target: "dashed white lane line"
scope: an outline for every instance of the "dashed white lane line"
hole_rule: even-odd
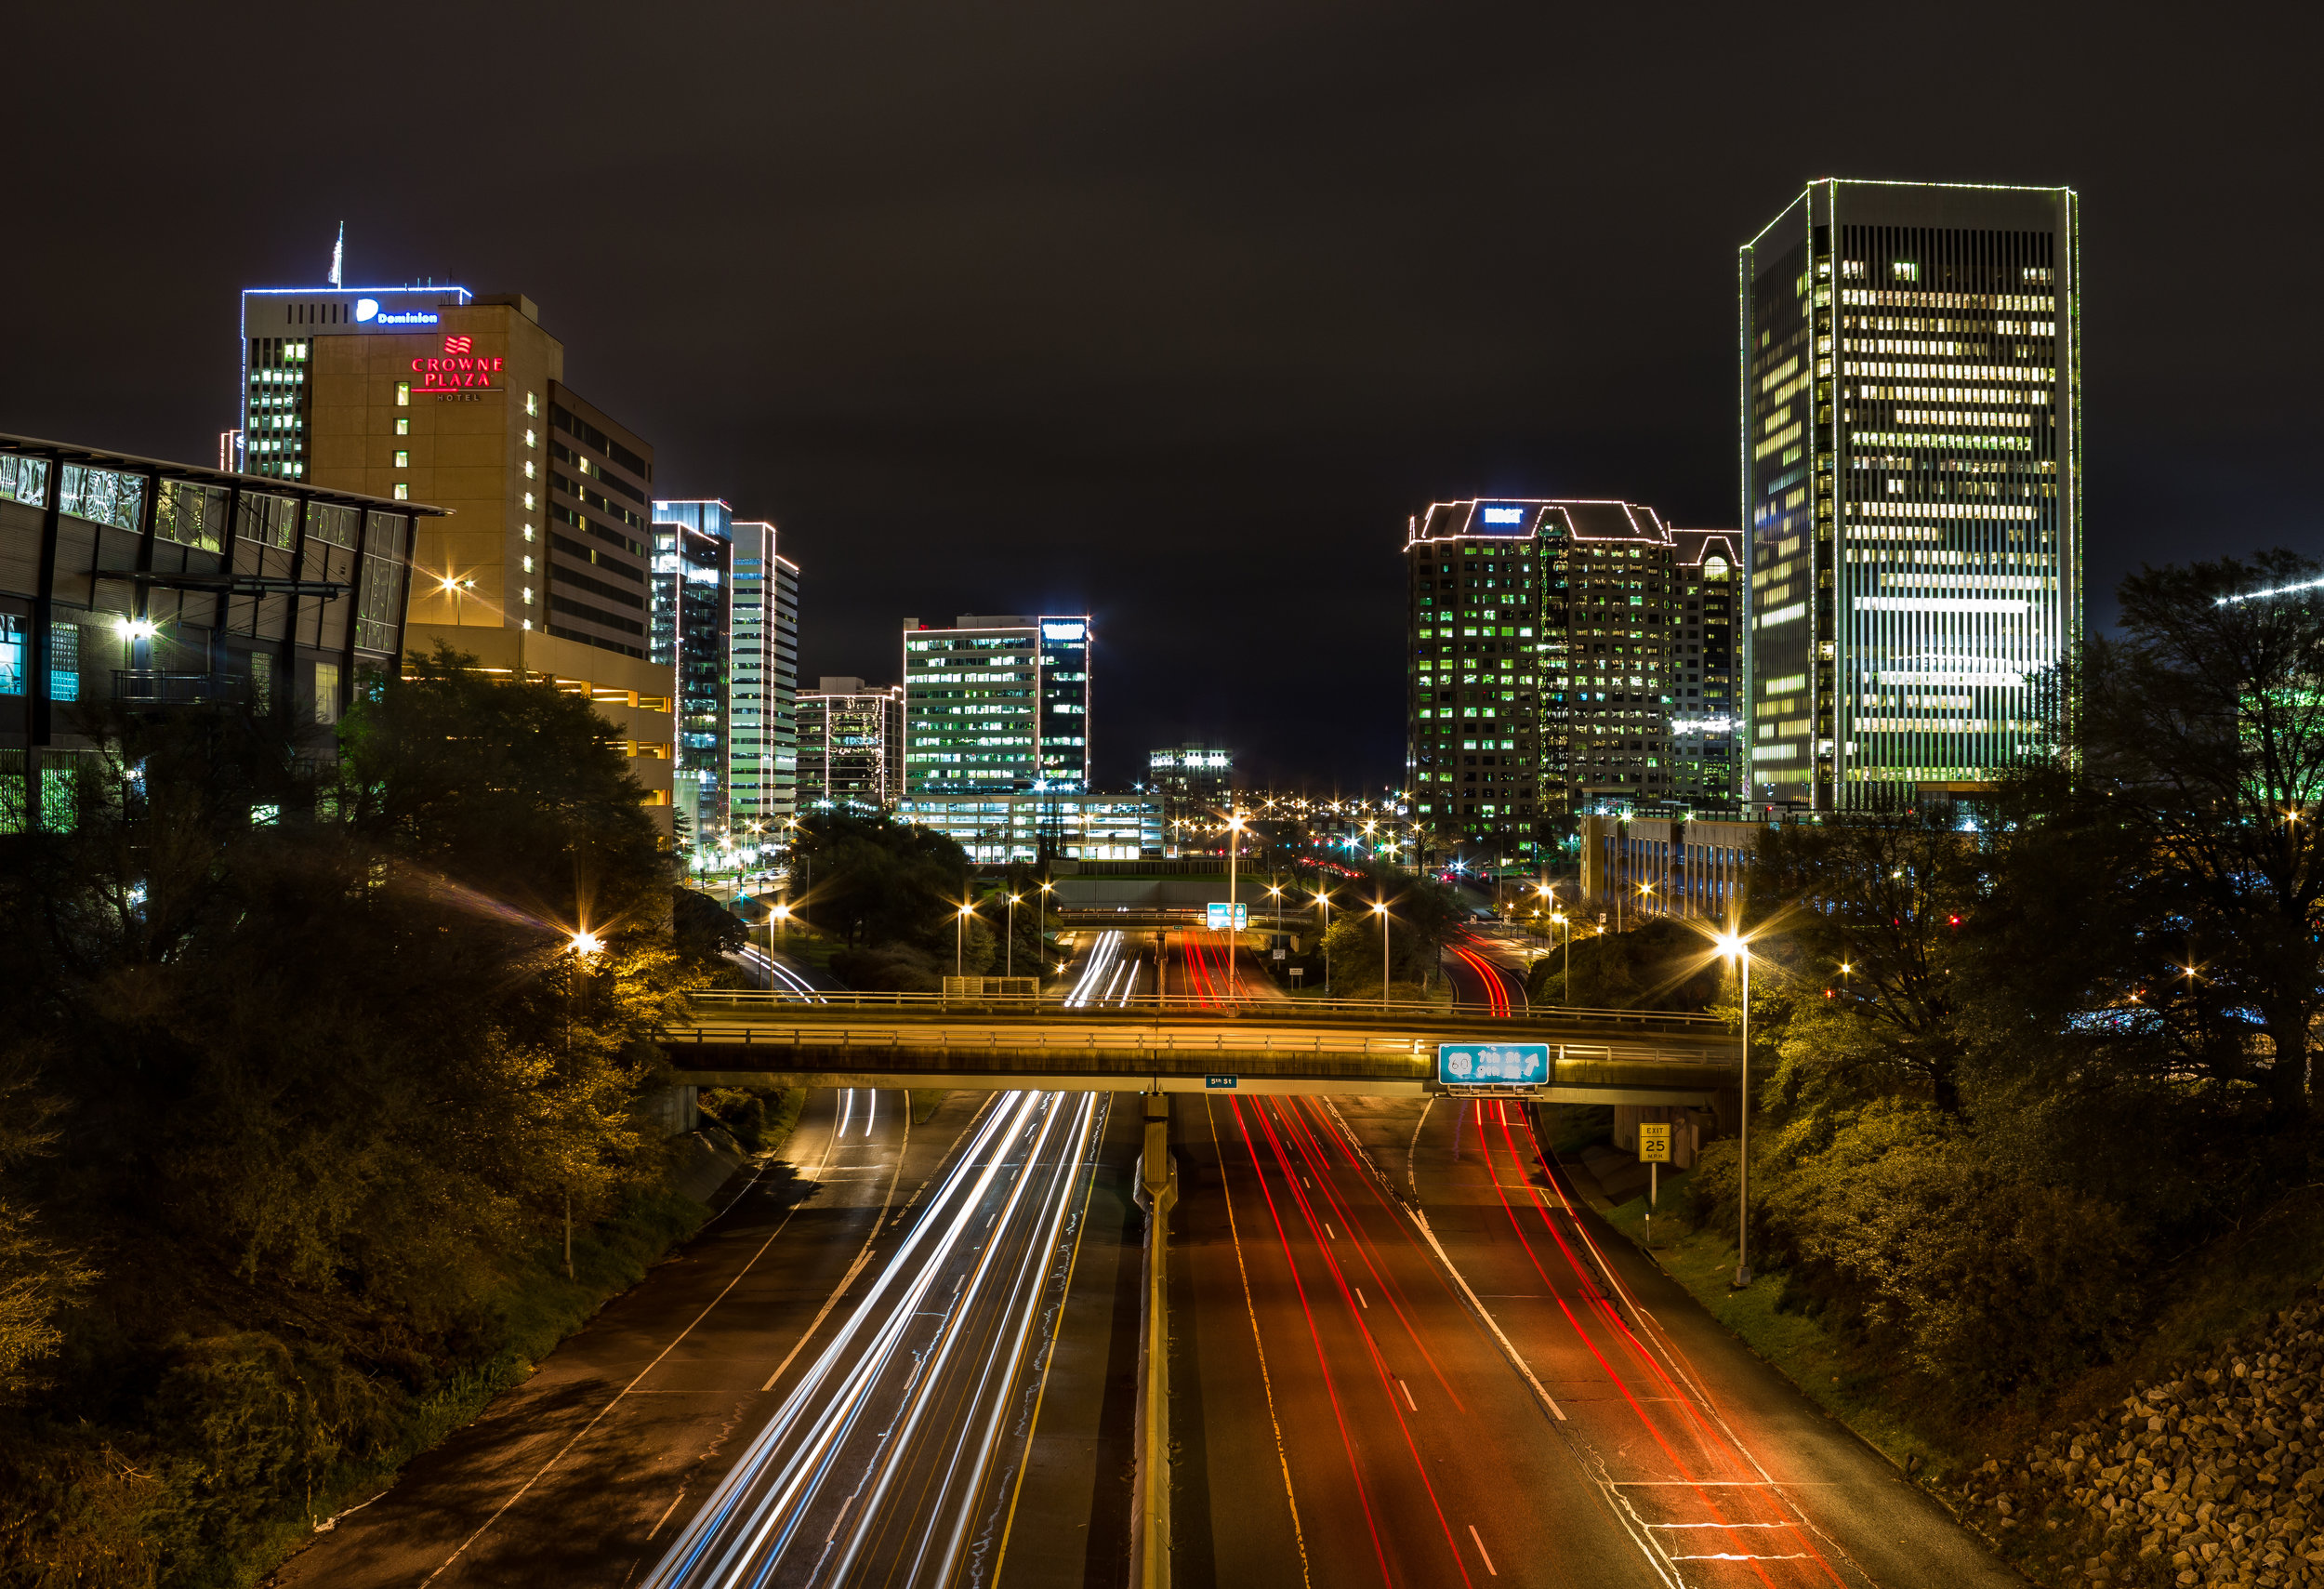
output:
[[[660,1529],[675,1511],[686,1493],[686,1487],[682,1484],[665,1511],[657,1519],[647,1538],[649,1543],[658,1534]]]
[[[1399,1378],[1396,1383],[1406,1400],[1409,1410],[1417,1413],[1417,1405],[1413,1398],[1406,1384]]]
[[[1474,1525],[1470,1525],[1469,1529],[1489,1576],[1498,1577],[1498,1572],[1489,1556]]]

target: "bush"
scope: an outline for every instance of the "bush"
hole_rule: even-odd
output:
[[[1768,1259],[1786,1267],[1789,1300],[1831,1312],[1842,1327],[1895,1353],[1901,1362],[1966,1410],[2044,1392],[2121,1350],[2136,1316],[2139,1247],[2118,1209],[2077,1190],[2035,1179],[2021,1166],[1993,1161],[1961,1128],[1930,1106],[1889,1099],[1866,1106],[1817,1151],[1787,1167],[1755,1150],[1753,1238]],[[1688,1188],[1696,1225],[1734,1219],[1736,1159],[1732,1142],[1708,1147]]]
[[[791,1103],[789,1088],[736,1087],[703,1090],[697,1096],[697,1103],[704,1114],[730,1132],[749,1153],[757,1154],[773,1145],[773,1140],[787,1132],[789,1123],[795,1121],[798,1110]]]
[[[902,944],[877,947],[836,949],[829,959],[830,973],[852,989],[865,991],[941,992],[942,977],[930,957]]]

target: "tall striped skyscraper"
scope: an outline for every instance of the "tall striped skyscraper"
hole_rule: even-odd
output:
[[[2031,706],[2031,675],[2062,660],[2080,636],[2082,612],[2078,217],[2072,190],[1821,179],[1814,182],[1739,252],[1741,513],[1750,539],[1748,799],[1827,810],[1862,805],[1873,783],[1971,792],[2043,737]]]

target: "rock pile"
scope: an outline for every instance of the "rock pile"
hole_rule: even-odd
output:
[[[2060,1575],[2095,1583],[2287,1585],[2324,1585],[2324,1473],[2319,1467],[2319,1419],[2324,1417],[2324,1289],[2252,1337],[2230,1341],[2211,1360],[2162,1384],[2140,1386],[2117,1413],[2051,1434],[2014,1463],[1988,1461],[1968,1479],[1964,1496],[1971,1518],[2026,1555],[2040,1557],[2045,1531],[2073,1555],[2058,1562]]]

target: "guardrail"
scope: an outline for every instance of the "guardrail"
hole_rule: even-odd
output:
[[[1066,989],[1028,996],[951,997],[939,993],[720,989],[696,992],[690,997],[696,1011],[736,1013],[780,1008],[787,1013],[831,1017],[875,1010],[917,1014],[966,1013],[1068,1018],[1079,1021],[1147,1021],[1163,1016],[1305,1023],[1315,1019],[1468,1024],[1489,1018],[1497,1029],[1531,1025],[1607,1025],[1651,1029],[1684,1028],[1707,1033],[1730,1029],[1723,1016],[1682,1013],[1539,1005],[1505,1016],[1486,1017],[1483,1005],[1450,1006],[1414,1000],[1386,1002],[1353,999],[1202,999],[1183,995],[1141,995],[1125,1003],[1068,1004]]]
[[[661,1040],[675,1051],[709,1045],[752,1049],[880,1050],[931,1049],[957,1053],[991,1053],[1066,1058],[1165,1054],[1197,1059],[1208,1055],[1261,1053],[1274,1058],[1403,1063],[1433,1075],[1436,1059],[1434,1035],[1255,1029],[1203,1030],[1092,1025],[1076,1030],[1000,1028],[980,1022],[963,1032],[930,1026],[867,1026],[850,1024],[734,1025],[704,1022],[667,1033]],[[1726,1065],[1724,1056],[1697,1054],[1667,1055],[1604,1042],[1555,1043],[1554,1066],[1621,1063],[1679,1066]]]

